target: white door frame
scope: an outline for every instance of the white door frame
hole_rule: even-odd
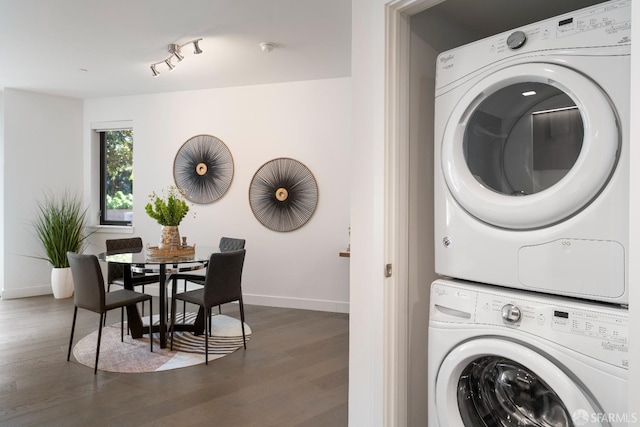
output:
[[[383,410],[385,426],[407,426],[408,350],[408,313],[409,265],[408,260],[409,232],[408,228],[409,182],[409,118],[410,16],[446,0],[392,0],[386,4],[385,53],[385,249],[384,257],[387,263],[392,266],[392,275],[386,279],[384,294],[384,383]]]

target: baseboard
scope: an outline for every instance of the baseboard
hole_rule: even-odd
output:
[[[343,313],[349,313],[349,303],[345,302],[286,297],[279,297],[250,294],[243,294],[245,304],[250,304],[277,307]],[[2,291],[1,298],[4,300],[22,298],[52,294],[51,285],[41,286]],[[145,285],[145,292],[154,296],[159,296],[158,284]]]
[[[322,300],[307,299],[301,298],[281,297],[247,294],[243,294],[243,299],[244,303],[248,304],[287,308],[343,313],[349,313],[349,303],[345,302]]]
[[[46,285],[38,286],[26,288],[12,289],[7,290],[7,289],[2,290],[1,295],[1,299],[5,300],[23,298],[46,295],[52,295],[52,289],[50,284]]]

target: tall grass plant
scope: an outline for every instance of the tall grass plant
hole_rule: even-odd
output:
[[[88,236],[85,232],[85,224],[87,208],[83,208],[79,197],[66,192],[59,196],[47,194],[43,201],[37,203],[37,216],[33,223],[36,236],[41,243],[46,255],[46,259],[56,268],[62,268],[69,267],[67,256],[67,251],[80,253],[85,249]]]

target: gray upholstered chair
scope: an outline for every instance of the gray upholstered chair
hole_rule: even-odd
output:
[[[188,283],[193,283],[204,287],[205,276],[201,274],[196,274],[182,273],[180,274],[172,274],[169,278],[172,282],[173,287],[175,287],[177,280],[184,280],[184,286],[183,291],[186,292]],[[220,252],[234,251],[245,248],[245,239],[223,237],[220,239],[219,246]],[[183,304],[183,317],[186,310],[186,301]],[[221,315],[221,306],[218,306],[219,312]]]
[[[212,307],[231,302],[238,301],[240,313],[244,347],[246,350],[246,338],[244,324],[244,310],[241,284],[242,274],[246,251],[245,249],[211,254],[203,287],[199,289],[176,294],[176,288],[172,287],[171,309],[172,314],[171,327],[171,349],[173,349],[176,313],[175,308],[176,300],[180,300],[198,305],[204,309],[206,318],[210,318]],[[208,341],[211,334],[209,322],[205,322],[205,360],[208,365]]]
[[[245,239],[232,238],[226,237],[221,237],[219,244],[219,248],[221,252],[234,251],[245,248]]]
[[[143,240],[139,237],[131,237],[133,238],[109,239],[105,241],[106,251],[113,251],[136,248],[143,250]],[[121,264],[109,263],[107,267],[107,292],[110,292],[111,283],[124,287],[124,265]],[[133,286],[142,286],[142,292],[145,291],[144,285],[149,284],[158,283],[159,279],[159,275],[149,275],[132,273],[132,282]],[[144,304],[142,307],[142,315],[144,315]]]
[[[106,251],[114,251],[126,249],[138,249],[143,250],[143,240],[139,237],[131,237],[133,238],[109,239],[105,241]],[[107,280],[108,284],[107,291],[110,291],[110,285],[113,284],[124,286],[124,265],[112,263],[108,265],[107,274]],[[159,279],[159,275],[149,275],[132,273],[133,286],[157,283]]]
[[[69,362],[72,347],[78,308],[82,308],[100,314],[94,374],[96,374],[97,370],[103,324],[107,311],[119,308],[121,309],[121,341],[124,336],[123,324],[124,320],[124,307],[151,300],[152,296],[130,290],[124,289],[109,293],[105,292],[104,280],[98,260],[95,255],[84,255],[68,252],[67,255],[71,269],[74,282],[74,312],[67,359]],[[152,326],[152,310],[150,302],[149,316],[150,324]],[[153,352],[153,340],[150,332],[150,348]]]

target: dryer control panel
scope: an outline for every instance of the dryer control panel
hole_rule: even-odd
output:
[[[430,316],[432,321],[469,324],[514,329],[524,334],[530,334],[586,355],[623,368],[628,368],[628,309],[560,297],[526,292],[515,292],[500,288],[495,288],[485,285],[475,285],[462,282],[453,285],[449,282],[443,283],[436,281],[432,286]]]
[[[598,54],[602,54],[608,49],[611,55],[629,54],[629,48],[631,41],[631,0],[616,0],[599,4],[498,34],[442,53],[438,55],[436,67],[436,89],[441,89],[477,70],[490,69],[500,63],[520,55],[532,56],[552,56],[554,51],[562,51],[564,55],[570,55],[572,50],[576,50],[574,54],[583,49],[598,50]]]

